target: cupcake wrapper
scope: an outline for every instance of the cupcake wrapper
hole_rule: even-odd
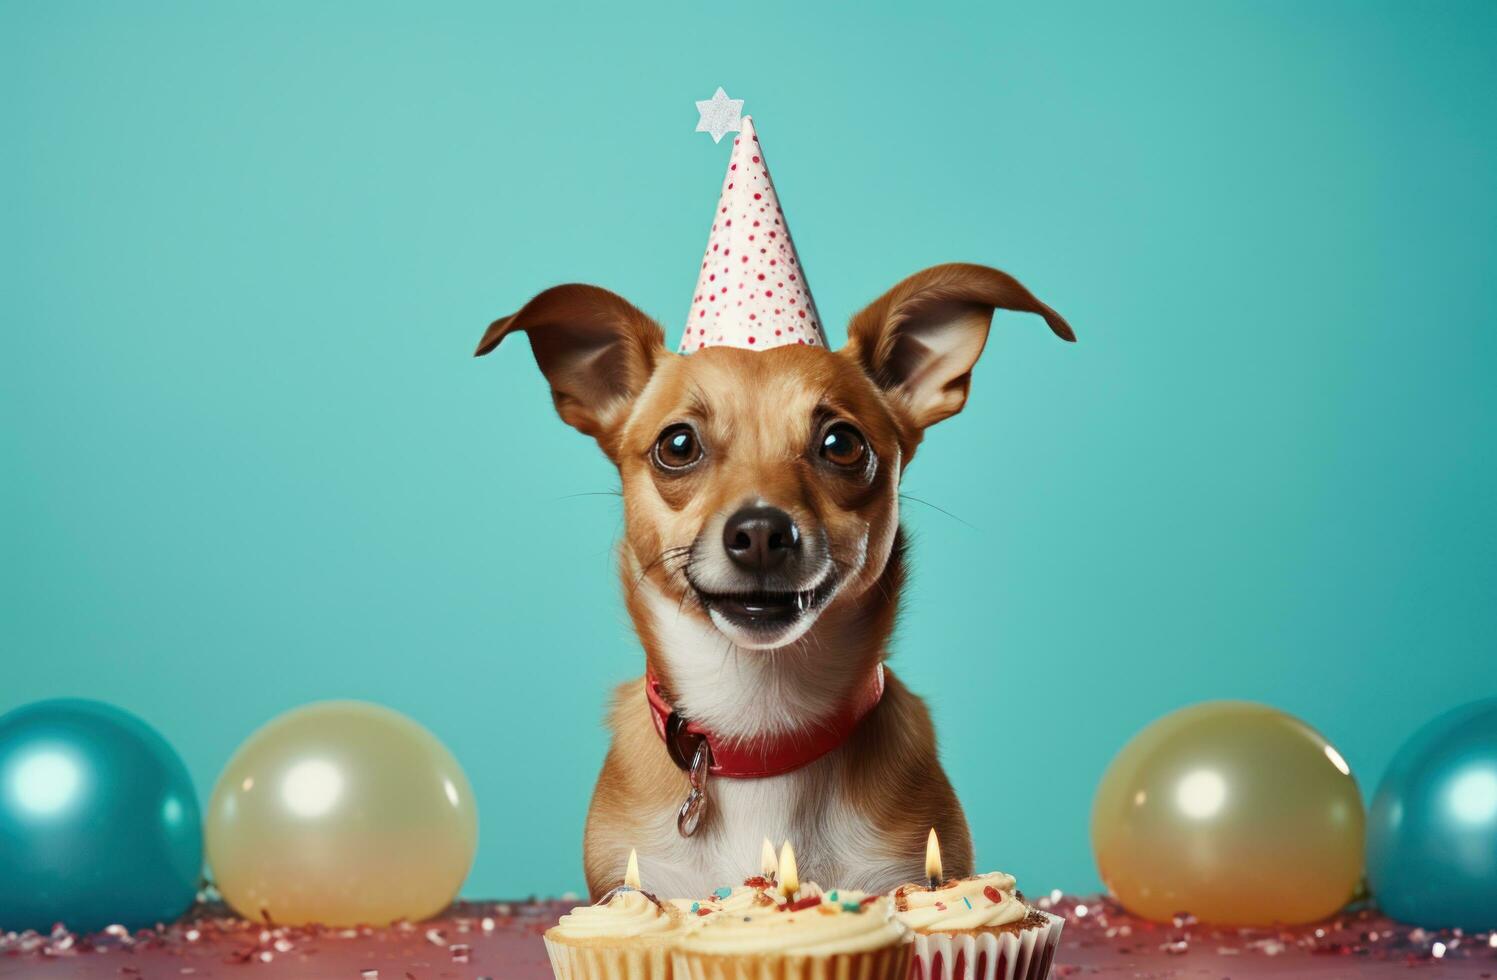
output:
[[[1049,976],[1064,922],[1063,918],[1041,911],[1048,921],[1047,926],[1037,926],[1018,932],[939,934],[916,934],[913,939],[914,956],[910,967],[909,980],[1046,980]]]
[[[678,952],[675,957],[675,980],[908,980],[912,948],[909,943],[902,942],[880,950],[819,956],[810,954],[761,954],[719,955]]]
[[[667,946],[660,944],[647,945],[635,943],[620,947],[571,945],[546,938],[545,945],[556,980],[672,980],[672,957]]]

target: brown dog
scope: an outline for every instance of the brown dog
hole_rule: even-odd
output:
[[[883,669],[903,575],[898,486],[926,428],[961,411],[996,308],[1038,313],[1064,340],[1075,340],[1067,322],[1006,273],[978,265],[948,264],[911,275],[853,318],[842,350],[796,345],[755,352],[719,346],[684,356],[668,352],[660,326],[613,292],[586,285],[555,286],[489,327],[476,352],[485,355],[512,332],[526,332],[562,420],[596,439],[621,474],[627,526],[619,560],[628,609],[646,653],[647,676],[619,687],[611,715],[613,738],[590,808],[583,852],[588,883],[595,897],[618,883],[630,848],[637,848],[652,892],[676,896],[702,895],[758,871],[763,838],[794,840],[803,879],[879,892],[921,877],[927,831],[938,830],[949,875],[972,873],[971,838],[959,803],[939,763],[932,726],[923,702]]]

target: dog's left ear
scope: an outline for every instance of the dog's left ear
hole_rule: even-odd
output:
[[[967,399],[972,370],[985,345],[994,309],[999,308],[1040,314],[1059,338],[1073,342],[1076,336],[1062,316],[1035,297],[1015,279],[1000,270],[984,266],[958,263],[935,266],[908,277],[851,319],[848,342],[839,352],[856,360],[866,373],[905,407],[913,423],[921,430],[959,412]]]
[[[580,284],[566,284],[549,289],[532,298],[519,312],[496,320],[487,329],[474,354],[478,357],[491,352],[506,336],[519,330],[527,334],[539,368],[550,383],[554,404],[562,419],[583,433],[593,436],[612,459],[615,455],[613,436],[635,396],[643,389],[660,358],[667,355],[662,327],[626,300],[603,288]]]

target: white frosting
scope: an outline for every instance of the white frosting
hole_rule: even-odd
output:
[[[1015,894],[1015,879],[1007,874],[996,872],[947,883],[933,890],[922,884],[908,884],[894,892],[895,916],[905,925],[916,932],[929,933],[997,927],[1023,920],[1030,910]]]
[[[894,918],[889,900],[881,896],[870,899],[861,891],[842,890],[823,893],[813,885],[807,885],[797,896],[801,899],[819,895],[821,902],[799,909],[781,899],[769,906],[758,904],[750,889],[742,889],[729,896],[715,914],[703,916],[700,927],[691,930],[681,939],[680,948],[685,951],[708,954],[782,953],[830,955],[882,949],[901,941],[907,930]]]
[[[684,899],[672,899],[669,903],[681,911],[688,927],[693,927],[717,914],[723,913],[740,915],[755,909],[773,907],[777,902],[762,888],[745,885],[726,890],[719,890],[710,897],[698,900]]]
[[[620,938],[669,932],[677,927],[679,916],[662,909],[638,890],[620,890],[605,904],[579,907],[562,916],[556,925],[547,933],[553,939]]]

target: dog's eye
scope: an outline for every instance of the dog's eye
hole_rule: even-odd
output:
[[[861,465],[867,456],[868,449],[866,441],[862,434],[848,423],[840,422],[828,428],[823,437],[821,447],[821,455],[829,462],[840,467],[853,467]]]
[[[664,469],[677,470],[688,468],[702,458],[703,451],[695,432],[690,425],[680,423],[669,427],[663,431],[656,443],[654,453],[656,462]]]

